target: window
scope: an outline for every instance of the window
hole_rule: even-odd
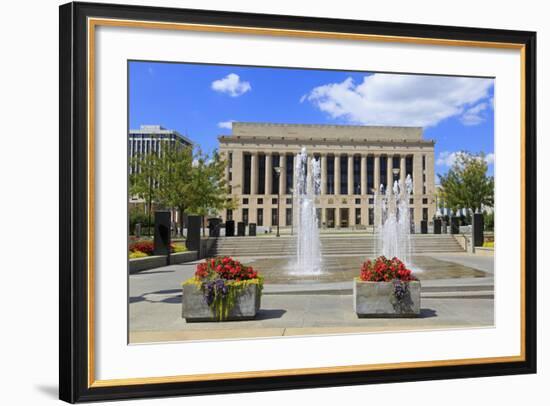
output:
[[[273,194],[277,195],[279,192],[279,180],[275,172],[274,168],[279,167],[280,167],[280,162],[281,156],[277,154],[276,154],[272,156],[272,169],[271,167],[272,175],[272,183],[271,194]],[[268,170],[271,168],[267,168]]]
[[[426,194],[426,185],[423,185],[423,194]]]
[[[258,208],[257,211],[257,225],[259,226],[263,226],[263,208]]]
[[[367,156],[366,164],[367,168],[366,167],[367,179],[367,186],[366,184],[367,189],[366,191],[362,191],[363,194],[371,194],[373,189],[374,189],[374,156]]]
[[[242,211],[242,221],[246,224],[248,224],[249,218],[249,212],[248,208],[243,208]]]
[[[283,192],[286,194],[291,194],[290,189],[292,188],[293,182],[293,177],[294,159],[293,161],[294,156],[292,155],[287,155],[286,158],[286,190]],[[281,173],[281,177],[285,175]]]
[[[413,156],[407,156],[405,160],[405,168],[406,174],[405,178],[409,174],[412,180],[413,174]]]
[[[279,200],[277,198],[273,198],[272,200],[272,204],[277,204],[277,200]]]
[[[334,173],[334,157],[334,155],[327,156],[327,186],[326,191],[327,189],[327,194],[332,195],[334,194],[334,178],[335,180]]]
[[[265,182],[266,158],[265,154],[259,154],[258,157],[258,194],[265,194]]]
[[[374,205],[374,198],[369,198],[368,200],[368,204],[370,205]]]
[[[228,157],[228,166],[231,170],[233,163],[233,153],[231,152],[229,152]]]
[[[362,204],[361,203],[361,199],[360,198],[356,198],[355,200],[355,204],[358,205]]]
[[[380,174],[380,184],[384,186],[385,189],[387,186],[387,160],[387,156],[380,156],[379,161],[380,166],[379,170]],[[377,185],[378,188],[381,185]]]
[[[292,203],[292,198],[287,198],[286,200],[286,204],[289,205],[293,204]]]
[[[231,181],[232,181],[232,172],[229,172],[228,175],[228,180]]]
[[[356,208],[355,211],[355,225],[360,225],[361,223],[361,210],[360,208]]]
[[[249,199],[247,198],[243,198],[243,205],[248,205],[249,201]]]
[[[272,222],[271,220],[272,226],[277,226],[278,224],[277,208],[272,208],[271,212]]]
[[[368,224],[370,225],[374,225],[374,208],[369,208],[368,211]]]
[[[348,160],[351,157],[347,156],[344,155],[340,157],[340,194],[344,194],[342,195],[348,194]]]
[[[363,191],[361,191],[361,158],[360,156],[354,156],[353,159],[353,194],[359,195],[358,194],[363,194]]]
[[[233,211],[231,209],[227,209],[226,212],[226,221],[232,221],[233,219]]]
[[[409,203],[410,205],[414,204],[414,199],[412,198],[410,198]]]
[[[426,168],[426,156],[424,155],[422,155],[422,170],[425,170]]]
[[[428,198],[423,198],[422,201],[423,204],[428,204]]]
[[[422,214],[423,220],[428,220],[428,208],[423,208]]]
[[[263,198],[258,198],[257,201],[258,204],[263,204]]]
[[[292,213],[292,209],[290,208],[286,208],[285,219],[285,223],[287,226],[291,226],[292,224],[292,217],[293,219]]]
[[[244,157],[244,179],[243,190],[243,194],[250,194],[251,182],[251,155],[249,154],[245,154]]]

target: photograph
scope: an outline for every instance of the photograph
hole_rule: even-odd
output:
[[[228,340],[486,328],[495,327],[495,192],[495,77],[475,76],[238,65],[134,59],[127,61],[127,172],[128,344],[213,340]]]

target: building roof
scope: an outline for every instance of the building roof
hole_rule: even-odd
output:
[[[129,129],[129,136],[140,135],[174,135],[178,137],[185,143],[192,145],[194,143],[190,139],[175,130],[165,128],[160,125],[141,125],[139,129]]]
[[[341,125],[306,124],[265,123],[251,122],[232,122],[232,135],[221,136],[219,140],[250,139],[291,140],[335,140],[339,139],[353,142],[372,141],[425,142],[432,142],[423,138],[423,127],[387,126]]]

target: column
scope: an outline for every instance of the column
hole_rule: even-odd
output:
[[[250,178],[251,186],[251,195],[256,195],[258,190],[258,157],[257,152],[252,152],[251,155],[251,174]],[[250,217],[250,212],[249,215]]]
[[[360,166],[360,191],[361,195],[366,195],[368,194],[367,187],[367,179],[366,164],[367,158],[365,155],[361,155]],[[362,213],[362,222],[364,225],[363,220],[363,210]]]
[[[327,155],[322,153],[321,158],[321,193],[322,195],[326,195],[327,191]],[[324,214],[324,209],[323,212]]]
[[[420,198],[422,194],[423,185],[422,168],[422,154],[418,153],[413,155],[413,181],[414,193],[416,198]]]
[[[387,157],[387,187],[393,188],[393,156],[388,154]]]
[[[335,210],[335,228],[340,227],[341,223],[340,218],[340,207],[336,207]]]
[[[272,178],[273,174],[272,163],[272,154],[270,153],[266,153],[265,158],[265,194],[267,195],[271,195],[272,191]]]
[[[354,183],[353,162],[354,158],[352,154],[348,154],[347,159],[347,167],[348,173],[347,171],[348,191],[348,195],[352,195],[355,194],[354,187],[353,188]]]
[[[422,153],[415,153],[413,157],[413,179],[414,217],[415,228],[418,232],[420,226],[420,222],[422,219],[422,191],[423,187],[422,172]]]
[[[234,150],[233,153],[232,179],[231,183],[233,195],[243,195],[244,177],[244,158],[242,150]],[[235,209],[234,212],[238,212]]]
[[[406,157],[405,155],[401,155],[400,158],[400,183],[403,185],[405,185],[406,175]]]
[[[380,186],[380,156],[375,154],[374,159],[374,189],[379,192]]]
[[[337,153],[334,156],[334,195],[339,195],[340,193],[340,181],[341,177],[340,168],[340,157]]]
[[[281,153],[280,157],[280,161],[279,168],[280,166],[279,183],[279,192],[281,196],[285,195],[286,193],[286,155]]]

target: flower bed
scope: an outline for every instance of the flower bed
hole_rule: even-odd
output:
[[[374,261],[368,260],[362,265],[359,278],[354,281],[354,308],[359,317],[414,317],[420,313],[420,282],[399,258],[388,259],[382,255]]]
[[[182,316],[188,321],[215,321],[249,319],[254,318],[260,306],[261,293],[263,286],[263,279],[252,267],[244,265],[230,257],[209,258],[198,265],[194,277],[182,283]]]
[[[154,240],[130,238],[129,250],[130,258],[141,258],[145,256],[150,256],[154,255]],[[184,243],[170,243],[171,253],[178,253],[188,251]]]

